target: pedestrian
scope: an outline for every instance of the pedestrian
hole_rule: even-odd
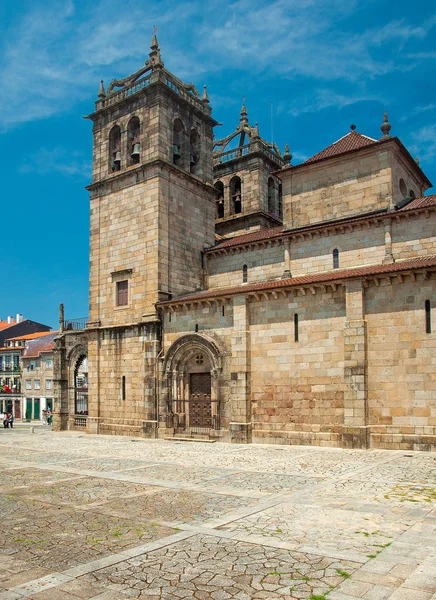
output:
[[[9,426],[9,414],[7,413],[5,413],[4,416],[3,424],[4,428],[8,428]]]
[[[42,411],[42,420],[43,424],[48,424],[48,422],[47,416],[48,411],[44,409]]]
[[[14,418],[14,416],[11,412],[9,419],[9,423],[11,428],[13,428]]]

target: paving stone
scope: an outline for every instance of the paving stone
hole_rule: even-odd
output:
[[[312,596],[324,596],[331,600],[430,600],[435,593],[433,565],[436,505],[432,488],[436,461],[424,453],[410,452],[407,460],[399,453],[301,447],[255,446],[179,443],[77,434],[70,432],[59,434],[46,430],[32,438],[17,429],[0,443],[0,456],[8,474],[0,483],[0,514],[12,524],[8,531],[0,531],[0,600],[39,599],[121,600],[125,598],[211,600],[274,600],[307,600]]]

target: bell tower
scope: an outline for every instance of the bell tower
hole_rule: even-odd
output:
[[[157,301],[202,289],[202,250],[214,244],[214,231],[216,191],[213,186],[213,128],[217,123],[212,117],[206,87],[201,98],[194,84],[186,84],[165,69],[156,35],[153,35],[149,57],[144,66],[130,76],[112,81],[106,91],[102,81],[93,113],[86,117],[93,122],[93,181],[88,187],[91,198],[90,237],[90,314],[88,326],[91,335],[89,345],[89,430],[110,433],[124,428],[128,431],[143,432],[144,423],[157,420],[155,405],[155,363],[160,345],[160,324],[155,307]]]
[[[225,237],[231,237],[252,231],[281,225],[282,221],[281,181],[273,173],[282,168],[285,163],[289,161],[289,152],[282,156],[276,144],[264,140],[259,133],[258,124],[250,126],[246,107],[244,103],[241,108],[239,123],[235,130],[225,138],[215,141],[214,154],[214,172],[215,186],[219,195],[216,205],[216,232]]]

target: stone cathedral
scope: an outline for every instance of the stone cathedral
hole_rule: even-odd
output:
[[[214,121],[206,87],[200,94],[193,84],[184,83],[165,68],[155,35],[145,66],[126,78],[101,85],[94,112],[87,117],[93,124],[93,174],[90,186],[90,264],[89,317],[84,327],[65,319],[61,305],[60,331],[56,341],[54,427],[95,433],[178,439],[194,438],[228,442],[302,444],[343,447],[436,450],[436,323],[434,319],[436,276],[436,196],[423,194],[432,184],[398,138],[392,137],[386,112],[378,140],[352,130],[303,163],[294,166],[287,145],[284,152],[261,137],[257,124],[251,125],[244,105],[233,133],[220,140],[214,139]]]

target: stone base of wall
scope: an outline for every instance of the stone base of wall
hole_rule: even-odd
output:
[[[408,433],[396,432],[397,428],[386,426],[376,426],[352,428],[335,426],[335,431],[321,431],[315,426],[303,431],[296,430],[262,429],[253,428],[252,423],[241,423],[231,422],[228,429],[210,430],[209,439],[229,443],[238,443],[304,445],[343,448],[375,449],[421,451],[436,452],[436,427],[408,427]],[[119,435],[141,437],[151,439],[161,439],[184,436],[176,433],[175,429],[153,420],[134,420],[130,419],[116,420],[87,417],[86,433],[93,434]],[[53,430],[58,431],[68,429],[68,413],[54,413]]]
[[[341,447],[341,434],[336,433],[308,431],[271,431],[270,430],[253,430],[252,437],[252,443],[273,444],[303,445],[332,447]]]
[[[436,435],[422,435],[400,434],[390,434],[370,433],[370,448],[394,450],[410,450],[419,451],[436,452]]]
[[[252,423],[242,423],[230,422],[229,427],[230,443],[252,443]]]
[[[52,431],[60,431],[67,430],[68,428],[68,422],[69,416],[68,412],[55,411],[54,413],[53,411],[53,416]]]

